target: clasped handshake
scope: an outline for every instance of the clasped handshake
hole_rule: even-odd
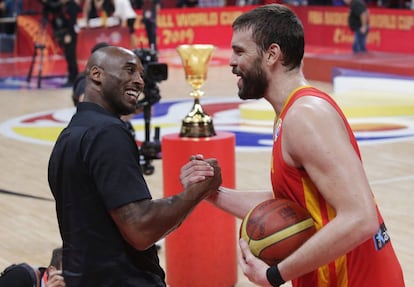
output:
[[[215,195],[222,182],[221,168],[218,164],[217,160],[213,158],[205,159],[202,154],[198,154],[190,157],[190,161],[184,165],[181,169],[180,178],[181,183],[187,193],[191,194],[192,199],[198,200],[202,200],[208,197]]]

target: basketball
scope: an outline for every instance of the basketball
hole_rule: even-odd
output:
[[[243,220],[240,227],[240,237],[244,239],[248,244],[251,251],[254,255],[270,265],[275,265],[281,261],[302,245],[305,241],[315,233],[316,229],[313,220],[308,211],[293,201],[285,199],[270,199],[259,204],[250,210]]]

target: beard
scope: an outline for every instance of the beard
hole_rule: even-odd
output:
[[[239,98],[244,100],[253,99],[259,99],[263,98],[268,87],[268,82],[267,77],[261,66],[262,57],[258,57],[253,63],[252,68],[245,73],[239,72],[242,80],[242,84],[239,88],[238,94]]]

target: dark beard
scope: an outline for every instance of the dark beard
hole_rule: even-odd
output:
[[[268,87],[268,83],[267,78],[261,66],[262,57],[258,57],[254,62],[252,68],[245,74],[241,74],[243,83],[243,85],[238,94],[240,98],[244,100],[251,99],[259,99],[263,98],[266,91]]]

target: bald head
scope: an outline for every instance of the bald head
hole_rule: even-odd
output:
[[[107,46],[99,49],[92,53],[87,63],[86,68],[86,73],[89,74],[90,69],[94,66],[105,68],[109,65],[117,65],[120,59],[123,59],[124,56],[129,57],[136,58],[136,55],[131,51],[127,49],[121,47],[113,46]]]

